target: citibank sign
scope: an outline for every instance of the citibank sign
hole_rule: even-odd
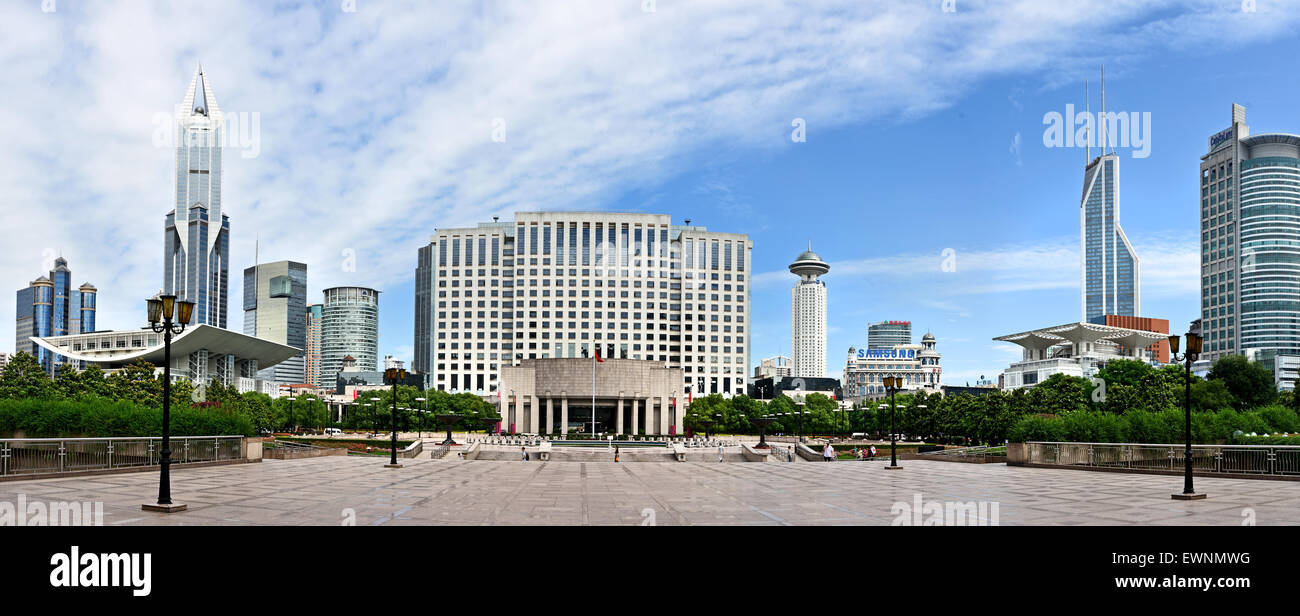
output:
[[[1210,138],[1210,151],[1213,151],[1223,144],[1232,139],[1235,135],[1235,126],[1232,128],[1226,129],[1215,135]]]
[[[915,359],[915,349],[859,349],[857,352],[857,359]]]

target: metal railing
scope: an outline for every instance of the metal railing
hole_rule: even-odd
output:
[[[1080,443],[1049,442],[1026,442],[1025,447],[1026,463],[1145,470],[1180,471],[1185,468],[1185,444]],[[1300,446],[1230,445],[1192,445],[1192,464],[1194,472],[1200,474],[1215,474],[1300,475]]]
[[[161,437],[116,437],[112,438],[72,438],[0,439],[0,476],[36,475],[51,473],[92,471],[158,465],[161,452]],[[186,436],[171,438],[171,459],[174,464],[234,460],[243,458],[243,436]]]
[[[946,457],[969,458],[982,458],[1006,456],[1007,452],[1005,444],[995,446],[977,446],[947,449],[921,453],[917,453],[918,457]]]

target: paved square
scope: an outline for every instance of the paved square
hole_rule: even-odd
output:
[[[1251,513],[1259,525],[1300,525],[1300,482],[1197,478],[1197,489],[1211,496],[1202,502],[1172,501],[1169,494],[1181,490],[1181,477],[1045,469],[909,460],[902,471],[886,471],[880,462],[796,463],[651,463],[404,460],[405,469],[384,469],[382,458],[328,457],[311,459],[173,470],[173,500],[189,505],[187,513],[161,514],[140,511],[140,505],[156,498],[157,472],[0,483],[0,501],[17,503],[19,493],[31,501],[104,501],[105,525],[337,525],[352,517],[356,525],[637,525],[651,521],[660,525],[889,525],[897,515],[890,510],[897,502],[912,508],[919,493],[922,503],[997,502],[1000,525],[1240,525]]]

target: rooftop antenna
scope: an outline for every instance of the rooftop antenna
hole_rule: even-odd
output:
[[[691,222],[691,219],[684,219],[685,224],[686,226],[690,226]]]
[[[494,223],[498,222],[499,217],[497,216],[493,216],[493,219]]]
[[[1103,156],[1107,154],[1106,125],[1106,112],[1104,78],[1104,63],[1101,68],[1102,112],[1100,117],[1101,123],[1101,144],[1103,152]]]
[[[1088,124],[1086,128],[1085,155],[1085,166],[1091,162],[1090,150],[1093,119],[1090,113],[1090,105],[1089,82],[1085,78],[1085,113]]]

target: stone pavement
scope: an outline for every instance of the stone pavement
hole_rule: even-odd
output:
[[[105,525],[337,525],[353,519],[357,525],[580,525],[889,525],[896,517],[890,506],[913,507],[918,494],[923,503],[996,501],[1000,525],[1238,525],[1250,514],[1259,525],[1300,525],[1300,482],[1197,478],[1196,488],[1211,495],[1205,501],[1172,501],[1169,494],[1181,490],[1181,477],[1030,468],[908,460],[902,470],[886,471],[880,462],[841,462],[821,464],[543,462],[438,460],[403,460],[404,469],[384,469],[387,458],[326,457],[309,459],[173,470],[173,499],[190,507],[181,514],[157,514],[140,511],[140,505],[156,498],[157,472],[0,483],[0,502],[17,503],[19,493],[28,501],[104,501]]]

